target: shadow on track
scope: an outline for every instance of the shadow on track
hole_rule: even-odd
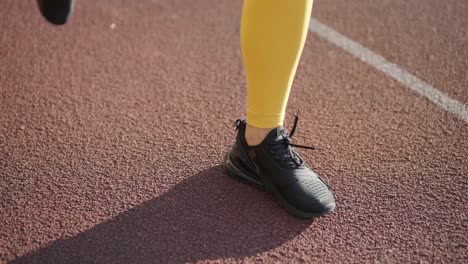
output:
[[[292,239],[310,226],[312,220],[300,220],[287,215],[269,196],[226,175],[221,165],[206,170],[190,177],[160,196],[145,202],[105,222],[99,224],[71,238],[57,240],[34,252],[29,253],[17,259],[11,263],[177,263],[201,260],[210,260],[222,258],[243,258],[275,248]]]

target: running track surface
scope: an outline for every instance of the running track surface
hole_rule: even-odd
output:
[[[295,141],[321,147],[319,151],[301,151],[315,171],[329,180],[336,193],[338,206],[332,215],[310,221],[295,219],[280,209],[270,196],[227,176],[222,167],[222,156],[234,140],[233,121],[244,113],[245,85],[239,42],[240,1],[193,0],[95,1],[78,1],[73,18],[65,28],[46,24],[32,1],[3,0],[0,5],[0,261],[16,263],[166,263],[199,262],[428,263],[468,263],[468,124],[315,34],[309,34],[289,102],[287,125],[291,124],[293,112],[300,108],[301,114]],[[372,1],[316,0],[313,12],[315,18],[401,67],[462,103],[468,104],[468,37],[467,2],[454,0]]]

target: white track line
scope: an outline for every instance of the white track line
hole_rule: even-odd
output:
[[[309,30],[360,59],[362,61],[372,66],[401,83],[401,84],[425,97],[437,105],[449,112],[456,114],[463,120],[468,123],[468,108],[462,103],[452,99],[442,92],[436,89],[429,84],[423,81],[377,54],[350,39],[329,27],[323,24],[316,19],[312,18],[309,25]]]

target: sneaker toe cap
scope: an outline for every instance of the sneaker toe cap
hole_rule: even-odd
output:
[[[288,194],[285,195],[285,197],[289,197],[288,202],[298,209],[304,212],[308,213],[321,215],[329,213],[334,210],[336,204],[335,203],[334,195],[327,185],[320,180],[317,175],[313,175],[313,177],[305,177],[300,179],[295,183],[290,185],[287,189]]]

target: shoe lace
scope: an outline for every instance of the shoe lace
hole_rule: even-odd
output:
[[[301,166],[305,163],[303,159],[297,152],[293,147],[306,149],[317,150],[318,148],[314,146],[309,146],[297,144],[292,143],[292,138],[296,130],[298,122],[299,116],[299,110],[295,116],[294,123],[290,133],[285,133],[278,138],[277,140],[270,144],[270,147],[275,151],[273,151],[276,155],[277,159],[283,163],[289,163],[289,165],[291,160],[296,166]]]
[[[315,146],[310,146],[295,144],[291,143],[292,138],[297,127],[299,114],[299,110],[298,110],[295,116],[294,123],[290,133],[282,136],[283,140],[279,140],[279,144],[274,144],[280,146],[282,145],[286,147],[284,153],[283,151],[281,157],[291,157],[292,161],[298,166],[300,166],[304,165],[304,161],[302,157],[295,151],[294,147],[301,148],[305,149],[318,150],[319,148]],[[332,192],[333,190],[328,181],[319,176],[318,177]]]

